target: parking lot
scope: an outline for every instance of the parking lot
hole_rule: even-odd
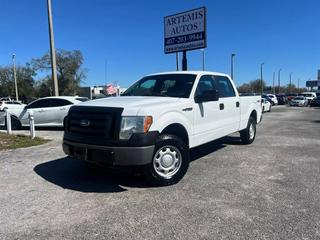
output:
[[[120,171],[99,171],[89,168],[82,162],[66,158],[61,149],[61,131],[48,131],[41,134],[48,138],[53,135],[53,141],[41,146],[4,152],[0,152],[0,239],[162,239],[320,239],[320,151],[320,109],[307,107],[301,108],[278,106],[273,108],[271,113],[264,114],[262,123],[258,127],[257,138],[252,145],[241,145],[237,134],[191,150],[192,161],[188,173],[180,183],[172,186],[156,188],[149,188],[141,177]]]

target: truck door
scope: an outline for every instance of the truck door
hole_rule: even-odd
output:
[[[219,98],[223,106],[223,110],[222,110],[224,118],[224,120],[222,123],[222,128],[224,129],[225,135],[235,132],[239,130],[240,118],[240,100],[238,95],[237,97],[236,91],[233,85],[228,77],[224,76],[214,76],[215,79],[218,86],[219,94]]]
[[[196,103],[195,101],[193,106],[194,112],[194,133],[195,145],[200,145],[204,143],[208,142],[221,137],[222,135],[221,128],[223,125],[224,117],[224,113],[220,109],[220,105],[221,103],[219,99],[218,101],[211,101]],[[217,90],[217,85],[215,80],[212,75],[203,75],[199,80],[194,96],[195,97],[200,96],[204,92],[210,90]]]

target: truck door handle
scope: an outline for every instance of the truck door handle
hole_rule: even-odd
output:
[[[224,110],[224,104],[222,103],[221,102],[219,106],[220,110]]]
[[[240,104],[237,100],[236,105],[237,109],[240,105]]]

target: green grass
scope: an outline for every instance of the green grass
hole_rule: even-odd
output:
[[[24,148],[34,146],[43,144],[49,142],[49,140],[37,137],[36,137],[33,139],[32,140],[29,136],[21,135],[9,135],[4,133],[0,133],[0,151],[10,149]]]

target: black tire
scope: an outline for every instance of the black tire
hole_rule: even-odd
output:
[[[268,112],[271,112],[271,104],[269,110]]]
[[[265,110],[263,106],[262,111],[262,113],[264,113],[264,109]]]
[[[63,121],[63,129],[66,130],[67,116],[66,116]]]
[[[178,182],[183,178],[186,173],[189,166],[190,157],[189,153],[189,149],[187,145],[179,138],[173,135],[168,134],[164,134],[159,136],[156,142],[154,152],[151,163],[143,167],[143,173],[147,181],[153,186],[165,186],[174,184]],[[170,167],[174,168],[166,173],[165,171]],[[171,165],[166,168],[165,164]],[[167,163],[164,161],[169,161]]]
[[[15,116],[11,115],[11,129],[14,130],[20,130],[22,126],[21,127],[21,123],[19,119]],[[5,117],[5,127],[7,130],[7,120]]]
[[[256,120],[251,116],[249,119],[247,126],[244,130],[240,131],[240,136],[243,144],[250,144],[255,140],[256,132]],[[253,128],[253,135],[250,134],[251,129],[250,131],[251,125]]]

